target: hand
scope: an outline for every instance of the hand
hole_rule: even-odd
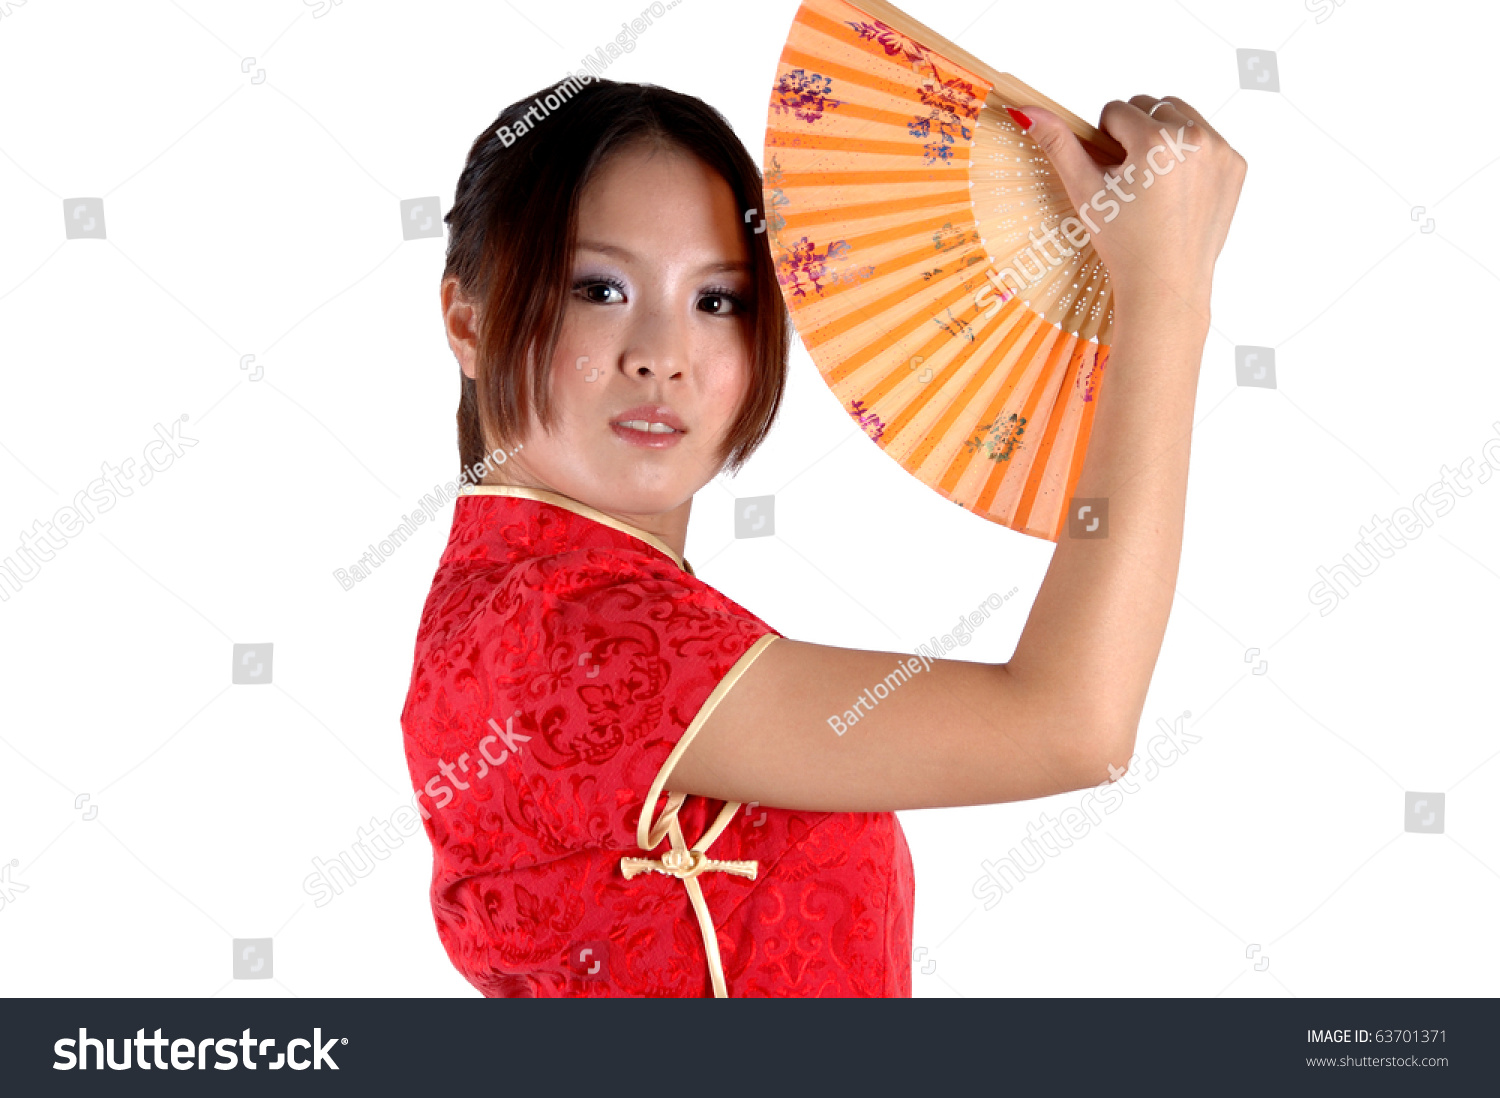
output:
[[[1148,309],[1181,308],[1200,315],[1206,330],[1213,267],[1225,241],[1247,169],[1246,161],[1189,105],[1176,98],[1165,99],[1152,117],[1158,99],[1145,95],[1105,104],[1099,124],[1127,150],[1125,164],[1101,167],[1059,116],[1041,107],[1023,106],[1017,109],[1032,122],[1025,132],[1049,158],[1110,274],[1117,320]]]

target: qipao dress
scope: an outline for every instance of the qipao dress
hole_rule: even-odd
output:
[[[790,811],[671,793],[671,770],[718,702],[779,632],[695,576],[690,565],[657,537],[553,491],[505,486],[469,486],[457,497],[450,535],[421,615],[410,684],[401,717],[407,761],[434,858],[430,896],[438,935],[454,967],[485,996],[910,996],[914,875],[906,839],[894,814]]]

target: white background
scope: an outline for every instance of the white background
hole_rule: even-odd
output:
[[[302,890],[314,856],[331,860],[411,796],[399,725],[419,613],[447,532],[452,505],[351,592],[333,579],[455,471],[456,366],[442,337],[437,298],[443,239],[402,240],[398,202],[438,194],[446,211],[471,141],[505,105],[578,68],[642,3],[409,3],[272,2],[9,0],[0,28],[0,553],[179,416],[197,445],[76,536],[0,607],[0,864],[12,886],[0,913],[0,993],[19,995],[477,995],[444,957],[428,908],[429,846],[420,833],[324,908]],[[981,868],[1081,794],[985,808],[902,813],[917,871],[916,995],[1492,996],[1500,973],[1500,746],[1492,690],[1500,583],[1496,477],[1474,490],[1322,618],[1307,595],[1317,570],[1355,549],[1360,525],[1395,511],[1500,434],[1500,388],[1491,333],[1496,276],[1493,7],[1349,1],[1321,22],[1301,1],[1014,4],[908,1],[912,15],[1092,120],[1107,99],[1176,94],[1199,107],[1251,164],[1238,215],[1219,266],[1202,373],[1178,594],[1141,725],[1140,744],[1182,714],[1198,741],[1095,828],[986,911],[972,893]],[[736,479],[700,492],[686,551],[704,578],[795,639],[907,653],[994,592],[1022,589],[960,655],[998,663],[1011,654],[1052,546],[976,519],[903,474],[844,414],[797,344],[787,406],[770,440]],[[681,0],[606,74],[698,94],[727,115],[759,162],[774,67],[796,4]],[[733,497],[776,494],[776,536],[735,541]],[[271,686],[230,686],[232,643],[274,643]],[[274,979],[231,981],[232,939],[274,937]],[[1235,48],[1277,50],[1281,93],[1240,90]],[[65,240],[63,199],[103,197],[108,239]],[[1234,345],[1275,347],[1278,388],[1236,387]],[[1405,791],[1446,793],[1444,834],[1405,832]]]

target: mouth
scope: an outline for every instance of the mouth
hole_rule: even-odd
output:
[[[638,431],[646,431],[652,433],[683,433],[663,422],[652,422],[644,420],[619,421],[613,425]]]
[[[644,405],[629,409],[610,420],[610,427],[617,437],[632,445],[658,449],[666,448],[677,444],[688,431],[679,417],[666,405]]]

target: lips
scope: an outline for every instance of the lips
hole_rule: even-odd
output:
[[[686,429],[680,418],[666,405],[641,405],[624,410],[610,420],[610,427],[615,436],[629,446],[657,450],[664,450],[678,445],[685,436]]]
[[[667,405],[640,405],[625,410],[611,418],[610,425],[652,434],[669,435],[686,433],[686,427],[682,420]]]

